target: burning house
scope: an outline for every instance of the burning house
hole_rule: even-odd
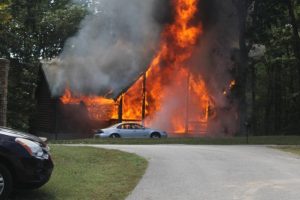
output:
[[[149,10],[149,2],[152,9],[157,9],[157,1],[153,0],[145,2],[127,0],[133,4],[127,5],[129,11],[124,10],[121,4],[114,1],[104,1],[104,7],[97,8],[102,18],[94,17],[92,22],[96,24],[102,20],[100,24],[109,27],[109,31],[99,32],[99,43],[85,39],[85,44],[81,43],[81,39],[92,32],[98,40],[96,26],[89,21],[83,21],[83,30],[76,36],[69,40],[63,53],[58,59],[44,64],[41,74],[43,80],[37,93],[39,109],[38,117],[40,126],[36,130],[40,132],[59,133],[86,133],[95,128],[100,128],[119,121],[137,121],[146,125],[162,129],[177,135],[195,135],[200,136],[219,133],[224,134],[234,133],[237,116],[234,104],[229,98],[231,89],[236,85],[230,72],[234,67],[231,58],[232,49],[236,48],[236,21],[234,17],[234,11],[229,1],[221,2],[193,0],[178,0],[162,1],[159,6],[167,6],[169,11],[165,20],[158,25],[154,25],[155,18]],[[114,19],[115,15],[109,12],[109,8],[119,11],[120,18]],[[120,26],[127,26],[129,36],[124,33],[123,28],[119,31]],[[131,27],[133,17],[139,17],[137,22]],[[134,15],[127,13],[134,10],[140,13]],[[233,25],[229,31],[227,25]]]

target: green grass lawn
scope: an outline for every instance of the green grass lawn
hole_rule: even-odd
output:
[[[282,147],[276,147],[276,148],[281,150],[284,151],[300,155],[300,146],[284,146]]]
[[[200,138],[178,138],[156,139],[95,139],[73,140],[66,140],[50,141],[51,143],[56,144],[137,144],[135,145],[144,144],[177,144],[208,145],[232,145],[247,144],[247,137],[232,137],[216,138],[202,137]],[[255,137],[251,136],[253,137],[249,137],[249,144],[256,145],[300,145],[300,136],[267,136]]]
[[[147,166],[147,161],[139,156],[114,150],[108,150],[85,147],[70,147],[56,146],[51,146],[51,151],[55,166],[51,179],[47,184],[38,190],[30,191],[14,191],[10,200],[54,200],[116,200],[125,199],[134,188],[144,173]]]

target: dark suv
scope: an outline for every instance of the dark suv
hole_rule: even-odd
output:
[[[46,183],[49,179],[51,175],[53,168],[53,163],[50,156],[49,152],[49,148],[45,142],[41,139],[35,136],[28,134],[16,131],[11,129],[0,127],[0,199],[5,199],[9,194],[13,188],[28,189],[35,189],[40,187]]]

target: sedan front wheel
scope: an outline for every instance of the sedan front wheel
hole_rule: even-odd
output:
[[[112,138],[120,138],[120,135],[118,134],[113,134],[109,137]]]
[[[160,137],[162,136],[158,133],[152,133],[151,136],[151,138],[156,139],[162,138]]]

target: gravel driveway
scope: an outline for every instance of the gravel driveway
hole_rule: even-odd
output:
[[[92,145],[90,146],[112,149],[116,149],[137,154],[144,157],[149,160],[149,166],[144,176],[136,188],[128,198],[128,200],[230,200],[238,199],[245,200],[300,200],[300,157],[263,146],[201,146],[179,145]]]

